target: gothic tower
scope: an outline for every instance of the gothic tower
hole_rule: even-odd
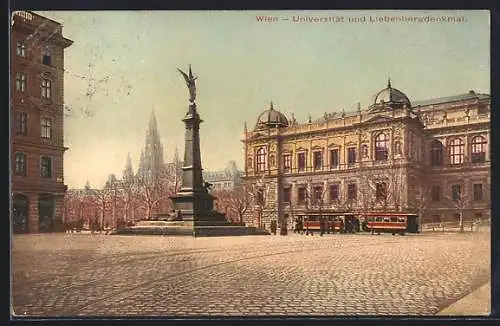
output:
[[[141,157],[140,164],[138,170],[138,175],[143,177],[146,176],[155,177],[159,175],[160,171],[164,170],[163,150],[163,146],[161,143],[159,133],[157,128],[157,124],[155,114],[153,109],[149,124],[148,129],[146,134],[145,145],[141,153]]]

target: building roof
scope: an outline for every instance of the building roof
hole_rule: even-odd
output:
[[[274,110],[272,101],[270,104],[270,109],[266,110],[259,115],[255,129],[259,129],[269,127],[288,127],[289,123],[287,117],[282,113],[278,111]]]
[[[486,99],[490,98],[490,94],[484,94],[476,93],[473,91],[469,91],[468,93],[451,96],[431,99],[418,101],[414,101],[414,106],[421,106],[434,105],[444,103],[460,101],[472,99]]]
[[[411,107],[411,103],[407,96],[401,91],[397,89],[392,87],[390,79],[389,78],[387,87],[378,92],[375,96],[373,105],[384,104],[382,103],[390,104],[394,103],[399,104],[405,104]]]

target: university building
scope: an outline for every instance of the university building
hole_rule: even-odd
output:
[[[11,84],[10,93],[11,105],[10,109],[11,125],[11,183],[13,228],[14,232],[51,232],[62,219],[62,208],[66,187],[63,176],[63,155],[67,149],[64,145],[63,133],[64,125],[64,50],[74,42],[63,36],[61,24],[31,12],[19,11],[13,14],[11,33]]]
[[[420,215],[424,222],[453,220],[463,216],[464,220],[490,216],[490,95],[471,92],[459,95],[411,103],[405,94],[392,86],[389,80],[387,87],[377,92],[371,106],[364,108],[359,107],[353,112],[326,113],[320,120],[298,123],[293,116],[289,119],[272,105],[260,114],[252,131],[245,128],[243,139],[245,150],[244,181],[252,195],[252,209],[247,212],[246,220],[249,224],[269,226],[270,220],[277,219],[289,223],[298,215],[305,215],[311,211],[348,212],[378,211],[416,213]]]

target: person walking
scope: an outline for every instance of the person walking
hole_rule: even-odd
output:
[[[325,232],[325,221],[323,217],[320,217],[319,221],[320,227],[320,236],[323,236]]]
[[[277,224],[275,220],[272,220],[270,226],[271,230],[271,234],[272,232],[275,236],[276,234],[277,228]]]

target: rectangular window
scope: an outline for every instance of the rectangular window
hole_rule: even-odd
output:
[[[298,156],[298,171],[300,172],[305,171],[306,167],[306,158],[305,153],[299,153]]]
[[[287,154],[283,156],[283,165],[284,171],[285,173],[289,173],[291,170],[291,155],[289,154]]]
[[[17,113],[16,126],[16,134],[19,135],[27,135],[27,113],[25,112],[19,112]]]
[[[323,197],[323,187],[321,186],[315,186],[313,190],[314,196],[314,200],[315,204],[321,204]]]
[[[461,198],[461,186],[458,184],[454,184],[456,185],[452,185],[452,200],[455,201],[459,201]]]
[[[355,147],[351,147],[349,148],[348,149],[348,164],[352,164],[356,162],[356,151]]]
[[[298,202],[302,203],[305,202],[306,198],[306,189],[305,187],[302,187],[298,188]]]
[[[44,117],[41,122],[41,137],[44,138],[48,139],[52,138],[52,121],[50,118]]]
[[[376,199],[379,200],[385,200],[387,197],[387,189],[386,184],[385,182],[381,182],[376,184]]]
[[[431,200],[435,202],[441,201],[440,200],[441,189],[440,186],[433,186],[431,189]]]
[[[46,65],[51,65],[51,55],[50,53],[46,48],[43,52],[42,59],[42,63]]]
[[[474,201],[479,201],[483,200],[483,189],[482,184],[473,184]]]
[[[356,184],[348,184],[348,200],[356,200],[357,196],[357,193]]]
[[[26,57],[26,45],[23,43],[19,41],[18,41],[16,45],[16,54],[17,56]]]
[[[339,185],[337,184],[332,184],[334,185],[330,185],[330,200],[334,201],[339,199]]]
[[[330,150],[330,168],[337,168],[339,164],[339,150],[337,149],[333,149],[335,150]]]
[[[283,200],[285,203],[289,203],[290,202],[290,198],[291,190],[290,188],[284,188],[283,191]]]
[[[23,153],[17,152],[15,155],[15,174],[21,176],[26,176],[26,155]]]
[[[52,162],[50,157],[41,157],[41,177],[46,178],[51,178],[52,176]]]
[[[315,170],[319,170],[322,169],[323,165],[323,161],[322,152],[318,151],[314,152],[314,168]]]
[[[42,79],[41,84],[41,94],[42,98],[46,99],[50,99],[51,97],[51,81],[47,79]]]
[[[22,72],[18,72],[17,74],[16,72],[16,91],[23,92],[27,91],[26,90],[26,74]]]

